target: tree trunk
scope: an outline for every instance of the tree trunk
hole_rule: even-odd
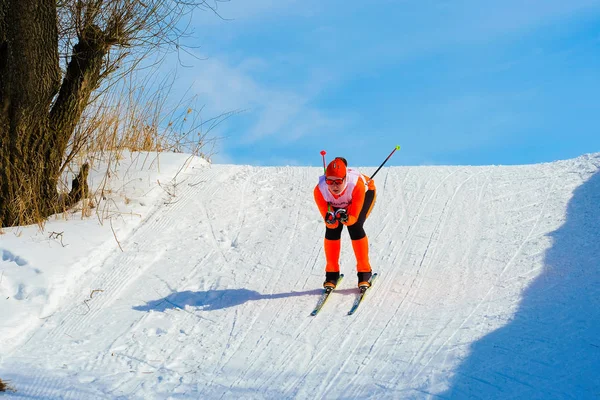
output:
[[[53,145],[54,134],[50,131],[48,109],[59,87],[60,73],[58,62],[58,47],[55,0],[0,0],[2,12],[1,34],[2,38],[0,69],[0,130],[0,220],[4,226],[37,222],[40,216],[47,216],[57,198],[56,188],[58,176],[53,172],[63,156],[57,156]]]
[[[103,43],[102,33],[92,27],[85,29],[76,46],[61,86],[58,52],[58,41],[56,0],[0,0],[0,226],[12,226],[39,223],[65,205],[59,205],[57,187],[61,165],[68,141],[93,91],[98,85],[102,60],[108,49]],[[67,195],[68,200],[76,197]]]

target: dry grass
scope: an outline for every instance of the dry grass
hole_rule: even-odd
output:
[[[67,194],[70,189],[70,181],[84,163],[88,163],[92,166],[105,165],[104,178],[87,199],[82,200],[74,209],[62,212],[65,218],[75,213],[80,214],[82,218],[90,217],[95,213],[100,223],[115,216],[122,215],[111,198],[116,193],[109,193],[108,184],[125,152],[166,152],[187,153],[194,156],[199,156],[209,161],[214,153],[218,138],[213,136],[214,131],[219,125],[238,112],[230,112],[206,120],[202,118],[202,109],[194,98],[179,101],[176,105],[168,105],[166,100],[169,96],[172,85],[165,82],[136,81],[132,75],[127,84],[115,85],[104,91],[86,110],[69,144],[64,163],[61,169],[63,179],[60,183],[60,191]],[[144,159],[138,164],[145,165],[156,161]],[[153,158],[145,154],[140,153],[139,157]],[[158,74],[148,74],[145,76],[158,76]]]
[[[17,391],[5,382],[0,379],[0,392],[5,392],[10,391],[14,392]]]
[[[202,106],[198,105],[195,98],[180,101],[173,105],[167,104],[167,99],[171,97],[172,82],[156,82],[149,78],[136,80],[133,76],[128,81],[114,86],[109,83],[109,88],[101,93],[86,110],[70,142],[62,171],[79,158],[94,154],[106,159],[106,153],[111,152],[117,156],[123,151],[183,152],[200,156],[208,160],[213,155],[217,138],[211,137],[212,131],[236,112],[230,112],[205,120],[202,116]]]

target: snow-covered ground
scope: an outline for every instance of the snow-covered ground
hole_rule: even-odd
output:
[[[101,167],[91,176],[94,188],[102,186],[104,199],[83,219],[80,211],[48,221],[43,232],[36,227],[4,229],[0,239],[0,378],[18,390],[0,397],[42,399],[371,399],[600,399],[600,179],[600,153],[546,164],[519,166],[384,167],[375,178],[379,197],[365,228],[370,238],[372,266],[381,276],[355,315],[346,316],[355,296],[355,265],[348,235],[343,233],[342,268],[346,278],[317,317],[308,316],[318,298],[324,276],[323,227],[311,193],[323,168],[214,165],[180,154],[132,154],[121,160],[106,183]],[[363,173],[372,174],[376,167],[363,167]]]

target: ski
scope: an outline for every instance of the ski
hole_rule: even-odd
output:
[[[368,282],[372,285],[367,288],[361,288],[360,291],[353,304],[352,307],[348,313],[348,315],[350,315],[354,314],[365,297],[367,292],[372,286],[374,282],[378,275],[377,273],[374,273]]]
[[[323,306],[326,302],[329,297],[329,295],[336,289],[323,289],[323,292],[319,298],[317,304],[313,310],[310,315],[312,316],[316,316],[322,308]],[[341,274],[338,280],[336,287],[338,287],[344,276],[345,275]]]

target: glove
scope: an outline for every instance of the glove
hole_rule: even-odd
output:
[[[325,222],[328,224],[334,224],[336,221],[336,214],[335,214],[332,212],[328,211],[325,216]]]
[[[334,213],[332,212],[327,212],[325,216],[325,223],[328,229],[333,229],[337,228],[339,223],[338,222]]]
[[[335,213],[335,218],[341,222],[343,224],[345,224],[348,220],[348,215],[346,210],[344,209],[338,209]]]

